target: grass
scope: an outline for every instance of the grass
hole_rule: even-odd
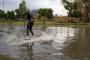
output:
[[[3,55],[0,54],[0,60],[11,60],[11,58],[7,57],[9,56]]]
[[[89,26],[90,24],[90,23],[57,23],[53,21],[46,21],[45,23],[42,21],[35,21],[34,24],[35,27],[44,27],[42,26],[51,27],[56,27],[57,25],[57,27],[61,26],[70,27],[76,27]],[[0,22],[1,25],[5,25],[14,26],[26,26],[27,22],[19,21],[15,22],[17,21],[6,21],[3,23],[4,22]]]

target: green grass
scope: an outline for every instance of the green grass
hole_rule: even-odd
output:
[[[90,26],[90,23],[56,23],[53,21],[46,21],[45,23],[40,21],[35,21],[34,24],[35,27],[44,27],[42,26],[51,27],[56,27],[57,25],[57,27],[61,26],[68,27],[79,27],[86,26]],[[0,24],[5,25],[9,25],[12,26],[10,25],[15,26],[26,26],[27,22],[25,22],[21,21],[23,22],[19,21],[17,22],[13,21],[10,21],[6,22],[2,23],[4,22],[0,22]]]
[[[5,55],[1,55],[0,53],[0,60],[11,60],[11,58]]]

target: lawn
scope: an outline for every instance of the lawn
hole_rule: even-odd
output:
[[[48,27],[52,27],[56,26],[54,27],[63,26],[67,26],[65,27],[69,26],[67,27],[72,27],[85,26],[90,26],[90,23],[60,23],[53,21],[44,21],[46,22],[42,21],[35,21],[34,24],[35,27],[43,27],[44,26]],[[16,26],[26,26],[27,22],[25,21],[6,21],[2,22],[1,20],[0,24],[3,25]]]

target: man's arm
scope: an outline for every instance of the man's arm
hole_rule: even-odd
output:
[[[32,17],[30,18],[35,19],[33,15],[30,16]]]

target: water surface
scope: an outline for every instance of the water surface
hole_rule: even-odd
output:
[[[18,37],[25,36],[25,31],[24,27],[0,27],[0,60],[90,60],[90,46],[89,48],[90,44],[90,28],[88,27],[80,27],[76,28],[64,27],[47,27],[45,31],[43,31],[44,30],[40,27],[38,28],[36,27],[33,29],[35,34],[43,34],[39,31],[42,31],[46,33],[48,34],[49,33],[53,35],[54,37],[52,41],[40,42],[27,43],[20,45],[11,45],[11,43],[15,43],[13,42],[17,41],[19,40],[16,40],[20,38]],[[14,37],[13,36],[17,38],[15,41],[13,41],[15,40],[9,41],[10,37]],[[7,37],[8,35],[8,39]]]

